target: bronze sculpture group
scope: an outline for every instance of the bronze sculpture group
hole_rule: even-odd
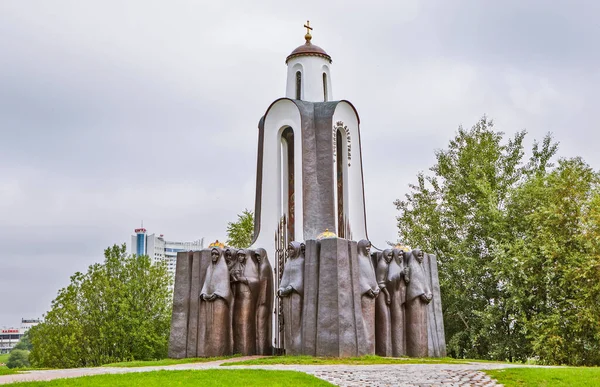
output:
[[[170,357],[221,356],[233,354],[252,355],[269,355],[276,353],[336,356],[375,354],[382,356],[395,356],[426,357],[431,343],[428,339],[428,306],[433,297],[427,268],[423,265],[425,255],[421,250],[404,251],[398,248],[388,249],[381,252],[371,252],[371,243],[366,240],[355,242],[337,238],[334,242],[308,241],[309,253],[304,243],[290,242],[286,253],[287,259],[279,276],[278,288],[274,290],[274,272],[264,249],[233,249],[217,244],[199,252],[179,252],[175,287],[172,328],[169,350]],[[273,315],[278,313],[282,339],[278,349],[273,347],[273,338],[280,332],[273,332]],[[328,246],[343,246],[338,251]],[[338,266],[331,266],[332,259]]]
[[[427,307],[433,297],[427,281],[423,260],[422,250],[405,251],[398,249],[390,249],[370,254],[371,244],[368,240],[362,240],[357,243],[362,318],[369,352],[382,356],[398,356],[428,357],[427,316]],[[297,242],[290,242],[288,260],[284,268],[282,282],[277,294],[283,301],[283,314],[286,354],[301,354],[301,332],[304,262],[304,245]]]
[[[272,271],[264,249],[251,250],[245,249],[236,250],[228,247],[225,251],[218,247],[211,247],[212,264],[208,266],[203,287],[200,295],[199,320],[204,320],[207,331],[204,337],[204,357],[221,356],[236,353],[245,355],[264,354],[271,354],[270,336],[271,334],[270,311],[272,307],[272,296],[273,282]]]
[[[427,306],[432,300],[432,293],[426,280],[425,269],[423,265],[423,254],[421,250],[404,251],[400,249],[387,249],[382,252],[373,254],[377,262],[376,271],[377,283],[383,295],[376,300],[376,343],[375,354],[382,356],[391,356],[396,357],[406,355],[413,357],[424,357],[428,355],[427,332]]]

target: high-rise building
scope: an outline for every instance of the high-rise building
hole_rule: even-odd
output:
[[[4,328],[0,329],[0,354],[8,353],[12,350],[27,331],[32,327],[40,323],[42,321],[39,319],[22,319],[20,328]]]
[[[151,263],[161,262],[165,262],[171,275],[174,276],[176,263],[177,252],[183,251],[198,250],[203,248],[204,238],[191,242],[169,241],[165,239],[163,234],[158,235],[154,234],[147,235],[147,230],[142,227],[134,230],[135,234],[131,238],[131,253],[138,255],[147,255],[151,258]]]

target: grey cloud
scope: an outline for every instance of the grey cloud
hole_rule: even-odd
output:
[[[526,1],[478,2],[466,0],[457,2],[437,2],[427,8],[434,16],[435,23],[432,24],[440,41],[440,47],[449,55],[467,55],[471,58],[478,58],[484,62],[518,63],[530,66],[538,64],[550,67],[571,66],[591,66],[590,60],[599,60],[598,50],[592,50],[600,30],[596,20],[600,7],[596,1]]]
[[[561,156],[580,155],[598,170],[600,159],[594,145],[600,141],[595,118],[599,58],[595,46],[600,37],[597,2],[487,1],[305,1],[301,7],[272,0],[263,3],[174,1],[46,1],[0,1],[0,223],[0,269],[1,291],[0,325],[16,325],[21,317],[40,317],[60,287],[67,285],[71,274],[101,260],[103,249],[110,244],[128,242],[133,229],[142,219],[147,230],[178,240],[223,239],[226,225],[243,209],[254,207],[254,193],[258,121],[270,103],[285,92],[285,56],[304,41],[302,25],[307,17],[314,27],[313,41],[333,56],[332,78],[334,98],[352,100],[360,114],[369,234],[377,247],[396,238],[394,199],[403,197],[418,171],[425,171],[434,163],[434,150],[445,146],[459,125],[471,126],[483,113],[495,119],[498,128],[510,133],[527,128],[529,143],[550,130],[561,143]]]

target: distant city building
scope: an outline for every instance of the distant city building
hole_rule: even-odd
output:
[[[39,319],[22,319],[20,328],[4,328],[0,329],[0,354],[4,354],[10,352],[16,345],[26,332],[32,327],[40,323],[42,321]]]
[[[137,228],[131,238],[131,253],[138,255],[148,255],[152,263],[161,262],[165,262],[170,273],[174,277],[176,262],[177,252],[183,251],[198,250],[203,248],[204,238],[191,242],[169,241],[165,239],[163,234],[158,235],[154,234],[147,235],[146,228]]]

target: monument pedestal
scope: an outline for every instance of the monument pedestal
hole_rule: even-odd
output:
[[[366,355],[370,353],[361,307],[361,296],[359,286],[359,271],[357,255],[357,242],[339,238],[330,238],[318,241],[309,239],[306,243],[305,270],[305,282],[302,332],[303,344],[302,351],[304,355],[332,357],[349,357]]]
[[[178,252],[177,256],[176,271],[176,283],[174,289],[172,317],[168,353],[168,358],[187,358],[187,340],[191,282],[191,272],[193,252],[189,252]]]
[[[178,252],[177,259],[173,303],[173,309],[168,354],[169,358],[180,358],[204,356],[203,348],[205,339],[206,324],[204,320],[199,319],[199,296],[210,259],[210,250]]]

